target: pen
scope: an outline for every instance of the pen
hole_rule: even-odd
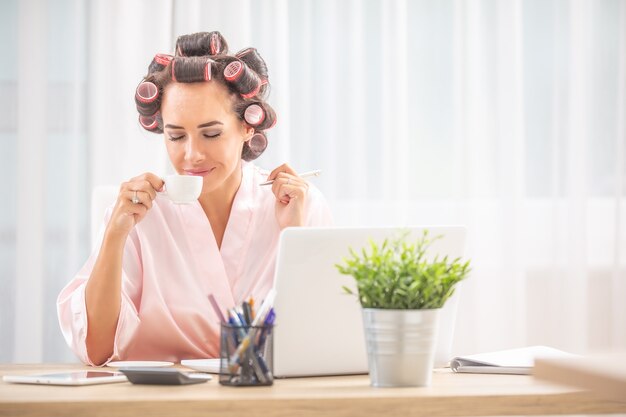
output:
[[[220,309],[218,304],[213,294],[209,294],[208,298],[218,318],[219,318],[222,323],[226,322],[226,320]]]
[[[297,175],[300,177],[303,178],[314,176],[318,176],[321,174],[321,170],[315,170],[311,171],[305,172]],[[274,181],[275,180],[270,180],[260,184],[260,186],[263,186],[272,184]]]
[[[247,333],[244,328],[246,326],[242,319],[242,318],[237,312],[235,308],[232,308],[228,310],[229,316],[232,320],[232,323],[237,327],[239,335],[242,339],[246,337],[247,337]]]
[[[240,363],[240,359],[242,355],[249,346],[250,344],[250,340],[247,336],[241,343],[238,347],[235,352],[231,357],[229,363],[229,369],[231,373],[235,373],[237,370]]]
[[[254,304],[254,300],[252,296],[251,296],[249,300],[249,305],[250,309],[251,319],[254,320],[255,316]]]
[[[242,361],[241,358],[246,352],[250,346],[251,340],[254,335],[254,328],[251,328],[248,333],[245,332],[244,325],[236,314],[235,309],[231,309],[229,312],[234,324],[238,331],[239,335],[242,339],[234,353],[228,360],[228,368],[231,374],[235,374],[241,365],[249,366],[247,360]],[[259,381],[265,384],[268,380],[265,372],[259,363],[259,358],[253,349],[249,357],[252,368]]]
[[[269,310],[272,306],[274,299],[276,295],[276,291],[273,287],[268,293],[266,297],[263,301],[252,323],[252,326],[258,326],[263,319],[265,315]]]
[[[239,359],[242,352],[245,352],[250,345],[250,340],[254,338],[255,334],[255,327],[259,325],[262,320],[264,320],[265,316],[270,310],[277,292],[272,288],[263,301],[253,321],[249,332],[246,334],[242,327],[239,330],[240,334],[243,338],[236,350],[236,352],[230,357],[229,364],[230,373],[235,373],[239,366]],[[251,358],[253,366],[257,372],[258,360],[254,353]],[[232,313],[231,314],[236,323],[243,327],[242,321]],[[257,373],[257,377],[263,382],[265,382],[265,375]],[[232,312],[235,309],[231,309]]]
[[[260,334],[260,336],[255,349],[255,354],[258,354],[258,361],[262,371],[265,377],[269,380],[273,378],[261,352],[265,349],[265,342],[267,335],[272,330],[268,330],[268,326],[273,326],[275,319],[275,313],[273,307],[269,311],[263,324],[263,328]]]
[[[251,309],[249,303],[245,301],[244,301],[242,305],[243,314],[247,325],[251,325],[252,321]]]
[[[248,326],[251,324],[247,322],[243,313],[242,309],[238,307],[232,309],[234,310],[234,311],[237,315],[242,326]]]
[[[238,324],[229,312],[229,315],[228,324],[233,328],[241,327]],[[245,337],[245,332],[243,336],[242,336],[236,332],[232,332],[234,333],[232,334],[235,345],[239,345],[239,338],[241,337]]]
[[[274,324],[275,318],[275,313],[273,307],[268,313],[263,325],[263,328],[260,334],[260,336],[257,345],[260,348],[262,348],[265,342],[266,337],[268,332],[268,326],[272,326]]]

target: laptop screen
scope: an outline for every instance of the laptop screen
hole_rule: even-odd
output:
[[[342,285],[355,289],[354,278],[339,273],[335,266],[349,255],[349,247],[358,250],[368,245],[370,239],[380,243],[386,238],[393,238],[406,230],[415,239],[421,237],[425,228],[429,230],[430,236],[443,236],[431,245],[428,255],[463,257],[465,242],[465,228],[456,226],[434,226],[430,227],[387,228],[287,228],[282,232],[279,245],[274,286],[277,292],[274,305],[277,316],[274,338],[274,376],[279,377],[352,374],[367,373],[368,367],[360,305],[356,296],[345,294]],[[435,358],[449,358],[452,335],[441,332]],[[442,312],[439,323],[449,329],[452,319],[452,330],[456,308],[451,312],[444,311],[456,300],[450,299]]]

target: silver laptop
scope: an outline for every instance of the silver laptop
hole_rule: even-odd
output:
[[[368,244],[369,239],[380,242],[386,238],[392,238],[398,234],[399,228],[288,228],[283,231],[280,238],[274,287],[277,293],[274,305],[276,313],[276,326],[274,330],[274,376],[281,377],[355,374],[368,372],[367,359],[360,306],[356,297],[344,293],[342,286],[355,287],[352,277],[339,274],[335,265],[348,255],[350,246],[357,251]],[[447,255],[452,258],[463,257],[465,244],[465,228],[456,226],[404,227],[410,234],[410,238],[418,239],[426,227],[431,237],[442,235],[430,248],[428,255]],[[440,325],[450,333],[450,326],[454,327],[456,308],[455,300],[450,299],[440,318]],[[435,357],[449,359],[452,335],[441,331]]]

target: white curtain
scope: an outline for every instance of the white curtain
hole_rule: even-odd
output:
[[[269,63],[272,91],[270,100],[279,114],[279,123],[270,133],[270,147],[257,163],[269,168],[288,160],[297,170],[323,169],[323,175],[314,180],[328,198],[340,226],[465,224],[469,232],[467,253],[474,271],[462,288],[453,353],[467,353],[542,343],[580,353],[599,349],[626,348],[626,214],[624,205],[626,134],[626,2],[618,0],[419,1],[401,0],[252,0],[214,1],[8,0],[1,5],[0,34],[7,50],[0,59],[0,138],[2,145],[0,172],[5,183],[0,213],[1,276],[0,361],[72,360],[57,328],[54,304],[57,293],[87,257],[89,192],[96,185],[115,184],[147,170],[162,174],[170,169],[161,138],[142,131],[137,124],[132,94],[155,52],[171,52],[177,35],[199,31],[221,30],[233,51],[254,45]]]

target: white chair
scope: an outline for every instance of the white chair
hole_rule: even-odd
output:
[[[94,249],[101,239],[100,234],[104,232],[103,225],[104,217],[106,209],[115,203],[119,190],[119,186],[109,185],[104,186],[97,186],[93,188],[91,199],[91,213],[90,217],[91,233],[91,249]]]

